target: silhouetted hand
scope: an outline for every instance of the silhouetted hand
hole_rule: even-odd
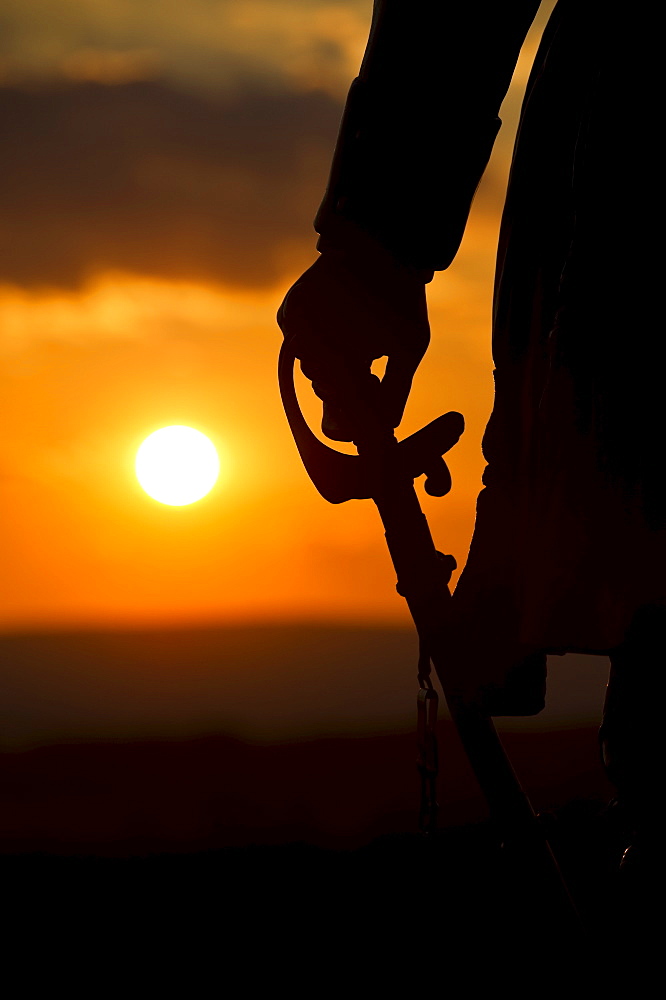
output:
[[[327,249],[289,290],[278,312],[278,324],[301,362],[301,368],[324,404],[322,430],[331,440],[356,441],[363,433],[363,414],[369,406],[375,416],[391,430],[399,425],[411,387],[413,376],[428,346],[430,335],[424,284],[432,276],[402,265],[383,250],[362,253]],[[381,381],[370,371],[373,360],[388,356],[385,374]]]

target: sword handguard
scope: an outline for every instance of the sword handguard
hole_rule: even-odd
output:
[[[362,456],[347,455],[331,448],[319,440],[309,427],[301,411],[294,386],[293,371],[295,355],[286,340],[281,347],[278,366],[278,381],[283,404],[289,425],[305,469],[319,493],[330,503],[337,504],[353,499],[370,499],[375,493],[371,464]],[[412,480],[423,474],[427,474],[426,491],[435,496],[443,496],[451,490],[451,477],[442,457],[456,444],[464,430],[464,419],[460,413],[450,411],[399,443],[395,451],[395,460],[399,470]]]

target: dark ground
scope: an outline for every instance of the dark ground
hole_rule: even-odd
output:
[[[618,844],[602,830],[604,821],[589,803],[576,803],[559,814],[553,843],[584,920],[582,933],[558,897],[543,886],[541,876],[503,855],[486,825],[448,829],[429,842],[412,835],[381,837],[355,850],[341,851],[301,843],[119,858],[69,857],[43,854],[5,855],[1,862],[5,909],[12,932],[4,938],[37,953],[49,972],[86,991],[86,969],[116,990],[131,977],[135,989],[186,980],[188,996],[208,995],[199,977],[217,976],[216,990],[228,990],[230,978],[245,980],[244,994],[274,989],[313,993],[368,990],[373,997],[406,980],[414,992],[455,989],[457,997],[487,985],[543,991],[579,987],[595,991],[619,985],[623,977],[637,988],[660,953],[649,935],[660,915],[647,916],[643,905],[617,883]]]
[[[609,970],[619,977],[618,956],[632,955],[654,922],[630,885],[624,887],[616,871],[626,840],[607,808],[604,783],[590,771],[567,784],[552,779],[589,755],[596,736],[589,730],[541,735],[541,786],[535,780],[534,733],[504,734],[514,763],[529,775],[533,802],[543,808],[548,835],[581,916],[582,935],[551,877],[521,849],[503,851],[479,804],[477,822],[455,823],[471,806],[454,802],[457,782],[467,781],[449,723],[441,724],[444,802],[441,831],[428,841],[415,832],[416,785],[411,735],[256,747],[220,737],[168,743],[50,746],[2,756],[2,878],[5,912],[16,930],[61,965],[67,955],[106,968],[111,983],[132,956],[153,967],[154,977],[193,961],[198,970],[216,963],[251,978],[251,993],[281,982],[294,990],[351,989],[349,979],[388,989],[401,976],[414,978],[414,990],[482,980],[521,984],[581,981],[599,985]],[[204,990],[190,982],[190,996]],[[403,799],[409,782],[411,803]]]
[[[661,926],[661,891],[651,870],[639,885],[616,871],[628,836],[607,804],[613,793],[599,766],[596,733],[588,709],[572,712],[570,664],[554,665],[551,704],[568,691],[569,721],[559,712],[502,732],[503,743],[545,827],[582,919],[581,933],[551,876],[522,849],[502,850],[450,722],[440,722],[440,832],[428,841],[416,834],[417,784],[411,717],[414,681],[404,668],[413,639],[402,630],[309,629],[251,634],[248,630],[98,636],[12,637],[3,640],[7,682],[4,710],[14,739],[0,755],[0,866],[6,922],[5,955],[22,954],[22,995],[37,977],[66,982],[70,994],[178,992],[197,997],[211,992],[260,992],[369,994],[441,990],[458,997],[485,986],[544,992],[584,985],[592,993],[617,988],[626,974],[631,992],[656,954],[651,937]],[[245,737],[225,735],[220,706],[237,720],[259,718],[259,729]],[[316,739],[306,727],[327,731],[325,712],[346,722],[346,732]],[[598,678],[576,667],[596,712]],[[374,712],[373,734],[363,735],[361,723]],[[393,715],[397,731],[378,724]],[[380,704],[372,697],[382,679]]]

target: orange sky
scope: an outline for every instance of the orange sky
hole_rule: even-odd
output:
[[[322,618],[405,620],[376,513],[370,501],[330,507],[315,492],[302,469],[282,414],[274,373],[280,336],[273,318],[284,291],[314,255],[311,222],[323,187],[343,96],[362,55],[371,3],[231,0],[227,3],[100,0],[4,1],[11,28],[0,54],[0,114],[9,152],[0,179],[4,234],[0,239],[0,470],[4,566],[0,599],[0,627],[5,630],[86,624]],[[453,494],[424,502],[438,546],[465,560],[483,464],[479,442],[492,402],[489,316],[494,252],[503,190],[520,95],[548,2],[529,38],[503,113],[505,123],[457,260],[429,289],[433,338],[401,430],[406,435],[446,409],[464,413],[468,431],[451,456]],[[186,508],[165,507],[145,496],[133,477],[135,449],[149,432],[171,423],[189,424],[206,432],[219,448],[223,465],[219,484],[207,498]]]

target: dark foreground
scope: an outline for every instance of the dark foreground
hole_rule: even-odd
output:
[[[405,979],[412,992],[478,989],[483,984],[531,989],[600,987],[626,976],[637,987],[655,956],[650,936],[660,915],[650,915],[631,886],[623,888],[616,875],[619,843],[594,803],[577,802],[551,819],[553,843],[583,918],[583,931],[542,884],[538,873],[503,855],[486,823],[445,831],[428,842],[414,835],[387,836],[348,852],[299,844],[239,847],[193,853],[114,858],[30,855],[3,857],[4,913],[10,916],[10,935],[37,957],[26,969],[25,986],[42,973],[94,995],[119,986],[152,995],[161,982],[195,997],[228,990],[234,981],[233,996],[267,990],[321,993],[389,992]]]
[[[661,899],[651,873],[641,883],[617,877],[626,834],[606,805],[608,789],[595,763],[595,732],[504,734],[511,756],[528,783],[582,920],[579,926],[547,876],[522,848],[502,849],[478,799],[465,799],[471,784],[449,723],[441,724],[443,828],[430,840],[415,833],[416,787],[411,734],[354,740],[327,740],[279,746],[253,746],[219,737],[172,743],[49,746],[2,756],[2,885],[9,940],[30,953],[23,966],[24,986],[43,974],[94,997],[109,988],[151,996],[165,988],[198,997],[231,989],[233,996],[267,990],[315,993],[392,992],[401,981],[409,994],[455,987],[457,997],[486,985],[529,989],[615,986],[624,975],[635,988],[656,954],[651,940],[662,915],[653,908]]]
[[[301,626],[5,637],[0,640],[3,680],[0,768],[0,881],[6,930],[2,939],[5,964],[20,954],[20,986],[10,996],[41,994],[131,997],[284,994],[418,997],[426,991],[473,1000],[487,982],[499,996],[524,986],[532,994],[573,992],[584,983],[592,997],[630,976],[628,995],[653,995],[637,986],[654,953],[651,938],[661,930],[663,893],[650,869],[640,890],[616,876],[625,836],[605,807],[613,792],[599,765],[596,733],[606,675],[594,658],[552,658],[548,709],[525,729],[505,722],[502,739],[535,807],[548,817],[549,835],[582,917],[583,934],[547,879],[522,849],[501,850],[456,734],[446,717],[439,728],[441,832],[429,842],[416,835],[417,785],[413,728],[415,639],[406,629]]]

